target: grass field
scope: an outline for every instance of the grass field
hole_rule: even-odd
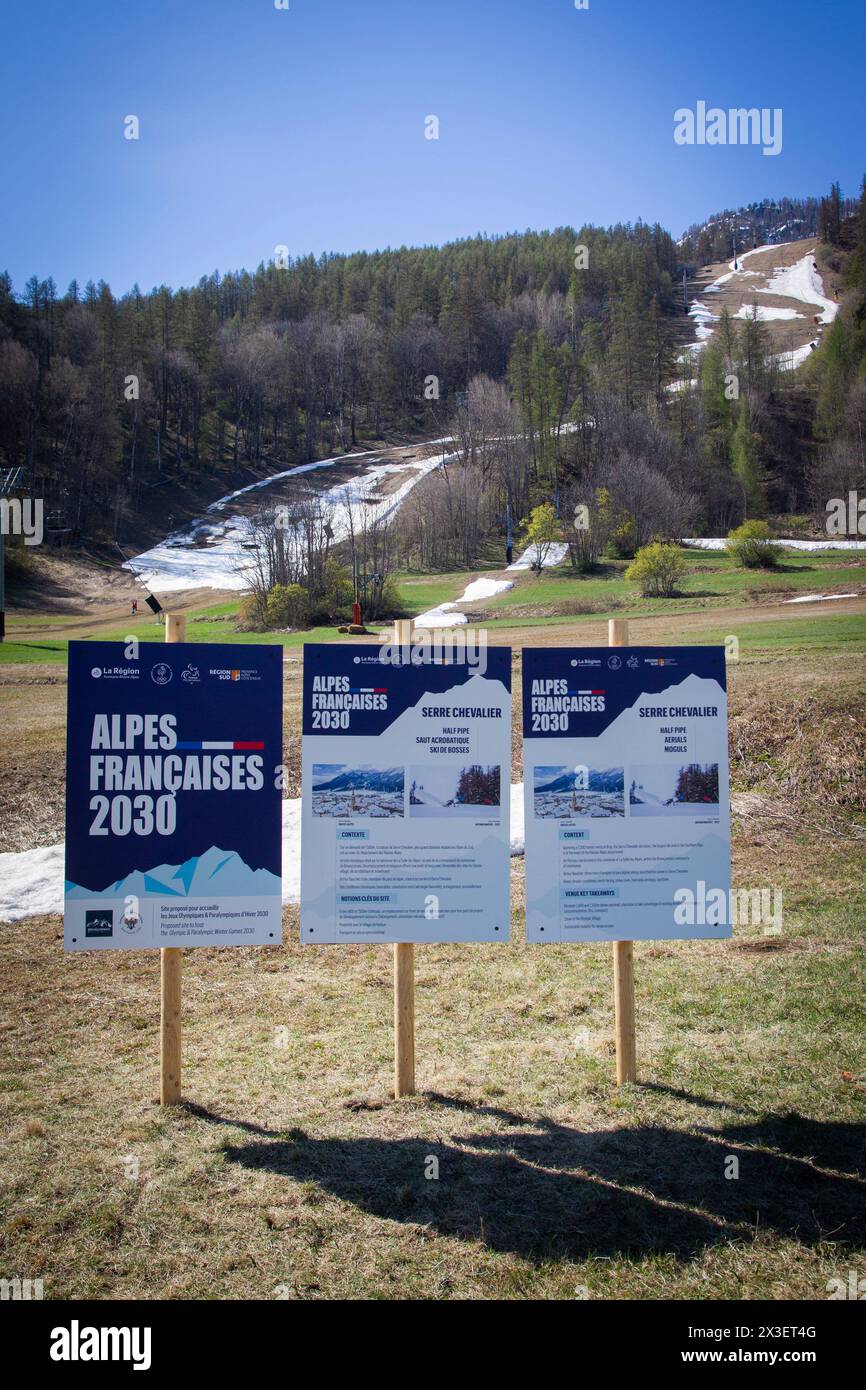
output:
[[[564,564],[539,576],[523,571],[510,574],[515,587],[480,604],[468,605],[470,619],[480,621],[500,640],[502,627],[533,628],[570,621],[578,641],[585,642],[584,624],[610,617],[664,617],[673,627],[680,616],[741,605],[759,611],[773,605],[787,621],[784,599],[829,591],[866,594],[866,556],[856,550],[807,554],[788,550],[778,568],[770,573],[736,569],[726,555],[688,550],[689,569],[675,599],[641,599],[635,585],[624,578],[627,562],[608,562],[597,575],[580,576]],[[163,625],[149,615],[119,619],[116,625],[107,625],[96,610],[90,623],[79,615],[12,614],[7,624],[7,641],[0,646],[0,664],[65,662],[68,639],[119,641],[133,634],[141,641],[162,641]],[[239,600],[230,599],[204,605],[187,613],[187,641],[196,642],[253,643],[278,644],[289,650],[311,642],[338,640],[337,627],[317,627],[304,632],[256,633],[234,631]],[[478,570],[431,575],[401,574],[397,580],[404,613],[416,615],[459,597]]]
[[[866,579],[866,557],[861,551],[811,552],[785,551],[779,565],[770,572],[738,569],[724,553],[686,550],[687,568],[674,599],[642,600],[635,584],[625,579],[628,561],[607,561],[598,574],[576,575],[566,563],[537,575],[525,571],[514,575],[514,587],[485,602],[485,610],[491,618],[515,609],[551,608],[569,612],[569,605],[609,605],[623,610],[621,615],[655,613],[727,606],[737,600],[759,603],[834,589],[858,591]]]
[[[60,918],[37,918],[0,929],[2,1167],[0,1171],[0,1267],[45,1281],[45,1297],[308,1298],[825,1298],[829,1278],[866,1275],[866,1044],[863,1033],[866,806],[864,616],[852,613],[755,606],[634,618],[632,642],[712,641],[738,635],[741,659],[729,666],[735,886],[780,889],[785,909],[782,936],[738,926],[731,942],[639,943],[636,948],[639,1085],[615,1088],[610,948],[525,945],[522,932],[523,860],[512,860],[513,935],[510,946],[416,948],[418,1096],[391,1101],[391,957],[387,947],[299,948],[297,909],[286,909],[282,948],[185,952],[183,1108],[167,1112],[157,1106],[158,960],[148,953],[63,956]],[[0,759],[4,814],[0,849],[52,842],[61,834],[65,674],[56,663],[4,666],[0,689],[7,738]],[[521,645],[575,640],[574,617],[536,625],[517,615],[496,625],[496,638],[515,645],[514,779],[521,775],[517,720]],[[298,790],[300,663],[290,651],[286,668],[284,755]],[[580,642],[605,642],[602,614],[580,618]]]

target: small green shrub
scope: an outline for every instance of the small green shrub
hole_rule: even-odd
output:
[[[269,628],[304,628],[309,623],[310,605],[308,590],[298,584],[276,584],[270,591],[267,601],[266,612],[266,623]]]
[[[772,542],[770,528],[766,521],[754,519],[745,522],[740,526],[728,533],[726,551],[741,567],[753,569],[775,567],[778,562],[778,547]]]
[[[265,624],[265,620],[262,614],[260,601],[255,593],[243,595],[239,605],[236,623],[236,630],[243,632],[254,631],[261,631]]]
[[[675,545],[659,542],[654,542],[639,549],[634,559],[625,572],[625,579],[639,583],[642,597],[672,597],[676,591],[676,586],[686,567],[686,561],[679,548]]]

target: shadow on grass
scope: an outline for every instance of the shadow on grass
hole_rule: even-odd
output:
[[[497,1128],[437,1139],[359,1137],[317,1139],[299,1131],[284,1136],[244,1124],[258,1139],[224,1149],[225,1161],[311,1183],[379,1218],[427,1225],[445,1236],[484,1243],[488,1248],[536,1259],[579,1258],[653,1251],[689,1258],[703,1248],[731,1240],[750,1240],[767,1230],[813,1245],[826,1240],[851,1249],[866,1246],[866,1193],[863,1125],[813,1122],[796,1115],[768,1116],[755,1122],[697,1133],[652,1126],[590,1132],[432,1093],[425,1098],[430,1105],[497,1123]],[[731,1156],[739,1161],[739,1178],[725,1177]],[[438,1159],[438,1181],[426,1178],[430,1158]],[[200,1117],[219,1123],[234,1123],[198,1110]]]

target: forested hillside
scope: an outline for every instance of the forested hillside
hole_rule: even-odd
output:
[[[864,197],[849,218],[837,188],[814,211],[826,235],[819,255],[840,271],[848,259],[848,296],[825,346],[797,377],[781,371],[758,316],[735,323],[724,314],[711,342],[698,357],[677,353],[675,327],[685,321],[679,281],[684,256],[664,229],[643,224],[470,239],[445,246],[306,258],[201,280],[194,289],[133,291],[117,299],[107,284],[70,285],[62,296],[51,280],[30,279],[20,295],[0,277],[0,464],[21,467],[27,491],[42,498],[66,541],[137,540],[139,511],[161,483],[212,494],[215,478],[265,473],[354,447],[360,441],[422,434],[456,437],[457,464],[430,474],[403,508],[399,527],[403,560],[424,567],[474,564],[489,541],[548,499],[560,519],[581,502],[594,510],[593,536],[627,554],[653,536],[705,529],[716,535],[746,517],[816,508],[862,467]]]
[[[683,262],[698,266],[732,257],[737,250],[743,251],[756,247],[816,236],[823,241],[833,241],[838,235],[841,222],[856,211],[857,200],[843,199],[838,184],[834,184],[827,198],[784,198],[776,200],[763,200],[735,209],[727,209],[691,226],[676,245]]]
[[[534,501],[553,500],[560,534],[569,538],[573,562],[590,569],[605,552],[628,557],[653,538],[698,534],[723,535],[745,519],[785,516],[786,525],[824,527],[827,500],[866,483],[862,438],[866,423],[866,192],[853,215],[836,223],[817,253],[826,268],[844,276],[841,309],[821,344],[799,371],[788,371],[761,316],[746,307],[738,320],[721,310],[710,339],[680,356],[681,379],[664,388],[670,361],[668,321],[657,321],[658,337],[649,332],[601,338],[595,321],[583,322],[576,353],[551,330],[516,340],[505,383],[476,377],[454,423],[463,467],[430,474],[411,495],[400,518],[411,561],[422,566],[471,565],[478,561],[485,537],[502,529],[502,515],[524,516]],[[588,508],[590,526],[577,534],[569,527],[575,505]],[[619,306],[612,304],[603,322],[615,322]]]
[[[669,234],[640,225],[606,232],[590,228],[459,242],[443,247],[305,258],[248,272],[203,278],[194,289],[138,291],[116,298],[105,283],[71,284],[62,296],[52,280],[31,279],[17,297],[7,276],[0,279],[0,443],[3,464],[23,465],[29,488],[60,513],[75,535],[129,533],[124,520],[136,507],[142,487],[167,474],[180,479],[209,470],[214,462],[291,464],[355,444],[359,434],[443,428],[457,396],[477,372],[503,379],[515,340],[521,331],[577,354],[585,342],[631,390],[660,376],[653,346],[662,317],[671,308],[676,256]],[[586,247],[586,269],[574,268],[577,244]]]

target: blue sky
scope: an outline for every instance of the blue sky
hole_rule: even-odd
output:
[[[285,244],[292,254],[443,242],[466,234],[657,219],[675,234],[713,212],[770,195],[821,193],[837,178],[846,193],[856,193],[866,162],[866,119],[862,97],[866,7],[848,0],[822,7],[802,0],[731,0],[712,6],[684,0],[595,0],[582,12],[569,0],[290,0],[288,11],[276,11],[272,0],[5,0],[0,50],[1,268],[8,268],[19,291],[30,274],[53,275],[62,292],[71,279],[106,279],[114,291],[195,283],[203,273],[254,266]],[[682,147],[673,143],[674,111],[702,100],[712,105],[783,108],[783,150],[771,158],[758,147]],[[123,120],[130,113],[140,117],[140,140],[123,139]],[[440,118],[439,141],[423,138],[428,114]]]

